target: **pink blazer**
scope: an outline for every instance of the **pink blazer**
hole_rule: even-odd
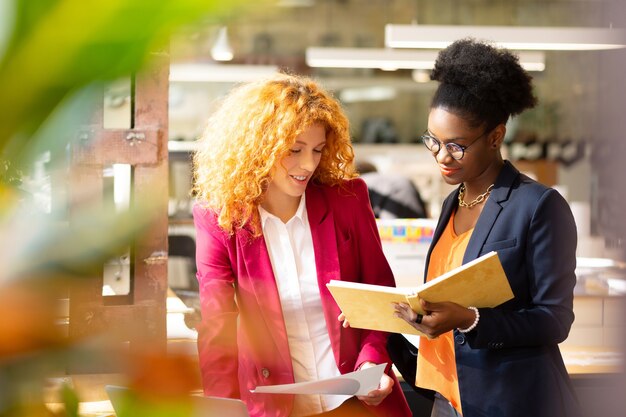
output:
[[[198,347],[204,395],[239,398],[245,401],[252,417],[270,416],[289,417],[293,403],[293,395],[253,394],[249,391],[259,385],[294,383],[293,371],[279,296],[268,252],[263,237],[253,238],[249,230],[244,229],[232,236],[225,234],[217,225],[215,213],[196,205],[193,211],[197,237],[197,251],[196,256],[203,322],[199,328]],[[346,181],[344,187],[332,187],[309,184],[306,193],[307,210],[312,234],[320,293],[335,360],[342,374],[355,371],[362,362],[390,363],[386,350],[387,333],[352,328],[344,329],[337,320],[340,310],[325,285],[331,278],[390,286],[395,285],[392,273],[383,253],[366,186],[361,179]],[[368,407],[378,416],[412,416],[397,379],[391,374],[395,381],[392,393],[378,407]]]

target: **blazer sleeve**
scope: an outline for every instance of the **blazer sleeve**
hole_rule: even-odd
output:
[[[235,398],[239,397],[237,339],[237,323],[238,311],[235,301],[235,280],[228,248],[229,239],[217,223],[215,213],[196,205],[193,210],[194,221],[196,230],[196,258],[202,319],[198,332],[198,350],[202,382],[205,395]]]
[[[371,284],[396,287],[395,281],[391,269],[383,252],[379,232],[370,202],[366,184],[362,180],[358,179],[353,181],[355,191],[357,198],[357,207],[353,208],[355,213],[357,236],[357,246],[361,275],[361,282]],[[390,362],[386,347],[388,333],[374,330],[362,330],[360,352],[355,365],[356,370],[363,362],[370,361],[378,364]]]
[[[574,319],[573,306],[573,291],[576,281],[575,270],[577,237],[575,223],[567,202],[554,189],[548,189],[540,196],[528,227],[525,248],[525,274],[512,271],[513,280],[525,279],[530,302],[516,310],[497,308],[480,310],[480,322],[475,331],[468,333],[469,340],[471,347],[494,347],[495,341],[498,348],[557,344],[566,339]]]

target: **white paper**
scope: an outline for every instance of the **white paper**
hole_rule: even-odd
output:
[[[380,364],[373,367],[353,372],[336,377],[321,380],[288,384],[265,386],[258,386],[250,392],[257,393],[298,394],[342,395],[366,395],[373,390],[377,389],[387,364]]]

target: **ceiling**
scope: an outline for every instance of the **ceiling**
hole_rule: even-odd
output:
[[[389,23],[401,24],[466,25],[609,27],[612,23],[609,0],[282,0],[273,0],[249,6],[219,21],[209,20],[180,32],[171,43],[172,62],[191,62],[221,65],[228,71],[227,65],[274,65],[286,71],[314,76],[341,98],[352,123],[356,142],[363,136],[362,128],[370,119],[381,118],[389,120],[395,126],[398,142],[412,142],[424,128],[429,100],[436,86],[433,82],[419,83],[414,81],[411,70],[384,71],[377,69],[344,69],[310,68],[305,63],[305,49],[311,46],[384,48],[384,26]],[[546,71],[533,73],[540,106],[517,121],[517,140],[536,139],[549,141],[587,138],[593,134],[593,110],[597,104],[599,63],[603,52],[584,51],[576,52],[546,51]],[[186,139],[193,139],[216,98],[224,94],[232,84],[214,83],[178,85],[173,92],[175,98],[186,98],[187,106],[171,108],[173,136]],[[223,64],[212,61],[210,52],[220,26],[226,26],[234,55],[233,60]],[[373,88],[378,89],[378,98],[371,99],[363,92]]]
[[[263,64],[274,64],[305,72],[304,51],[308,46],[364,47],[375,48],[384,47],[384,26],[388,23],[404,24],[459,25],[546,26],[589,26],[608,27],[611,23],[611,15],[607,16],[607,0],[268,0],[256,6],[250,5],[219,22],[209,21],[184,33],[188,47],[177,51],[178,58],[206,58],[217,32],[216,28],[219,23],[227,26],[234,51],[234,63]],[[301,6],[278,6],[281,4],[292,4]]]

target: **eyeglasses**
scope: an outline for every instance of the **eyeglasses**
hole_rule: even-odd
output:
[[[486,135],[490,131],[486,131],[478,137],[472,141],[469,145],[465,146],[450,142],[444,145],[447,151],[453,159],[457,160],[461,160],[464,156],[464,154],[467,149],[481,138]],[[427,131],[420,137],[426,147],[435,155],[440,151],[442,142]]]

